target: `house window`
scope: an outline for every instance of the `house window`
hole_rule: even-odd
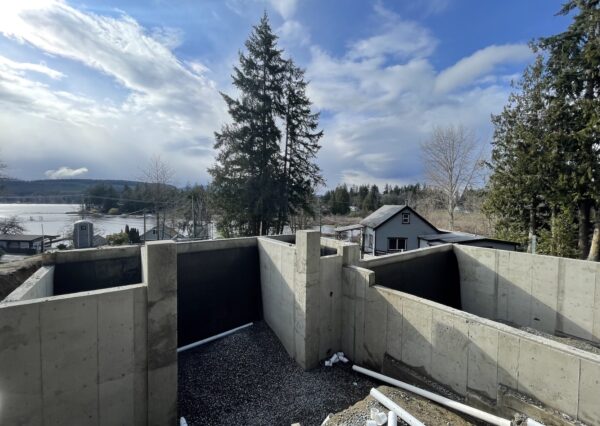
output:
[[[402,224],[410,224],[410,213],[403,213],[402,216]]]
[[[392,238],[388,238],[388,252],[406,251],[407,247],[406,246],[407,240],[406,238],[396,237]]]
[[[83,231],[87,230],[87,225],[81,225],[80,228],[81,231]]]
[[[373,236],[374,235],[370,234],[368,236],[368,247],[372,247],[373,245]]]

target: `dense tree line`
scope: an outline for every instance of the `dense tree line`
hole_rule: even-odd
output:
[[[237,98],[222,94],[233,122],[222,126],[221,131],[215,133],[216,164],[209,170],[213,178],[212,186],[214,203],[218,213],[218,227],[223,236],[240,235],[256,235],[282,232],[284,226],[290,224],[292,216],[313,213],[313,201],[315,188],[323,182],[319,169],[314,160],[319,149],[319,141],[323,133],[318,128],[319,113],[312,113],[311,103],[306,94],[306,83],[303,70],[296,66],[292,59],[285,59],[265,13],[245,43],[246,51],[239,54],[239,65],[234,68],[232,79],[238,94]]]
[[[445,207],[444,198],[440,191],[432,187],[418,183],[400,186],[396,185],[385,184],[382,191],[375,185],[354,185],[340,184],[335,188],[324,193],[321,198],[322,212],[337,215],[345,215],[352,212],[359,216],[363,216],[372,212],[383,205],[397,205],[406,204],[418,210],[441,209]],[[474,206],[472,201],[474,197],[482,197],[482,190],[469,189],[463,192],[456,202],[456,208],[466,208]]]
[[[565,32],[533,42],[531,47],[540,54],[535,62],[526,69],[503,111],[492,119],[495,129],[491,163],[492,171],[486,208],[488,212],[497,222],[497,234],[526,243],[533,235],[539,236],[540,252],[598,260],[598,239],[600,232],[600,147],[598,143],[600,128],[600,2],[596,0],[571,0],[564,5],[560,12],[565,15],[573,13],[573,21]],[[592,242],[592,220],[596,224]]]

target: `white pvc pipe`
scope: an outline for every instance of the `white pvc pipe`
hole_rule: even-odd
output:
[[[204,344],[221,338],[253,325],[252,322],[241,326],[207,338],[187,345],[177,348],[177,353],[199,346]]]
[[[353,370],[357,371],[369,376],[429,399],[442,405],[477,418],[497,426],[511,426],[511,422],[508,420],[461,403],[411,385],[370,370],[354,365]]]
[[[424,424],[413,416],[382,393],[376,389],[372,388],[369,394],[388,409],[392,411],[397,415],[403,420],[411,426],[424,426]],[[388,419],[390,417],[388,414]]]
[[[397,416],[395,412],[391,411],[389,411],[388,414],[388,426],[397,426]]]
[[[544,426],[544,424],[538,422],[530,418],[528,418],[527,421],[527,426]]]

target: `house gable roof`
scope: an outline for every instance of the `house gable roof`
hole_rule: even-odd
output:
[[[428,221],[409,206],[405,205],[384,205],[361,221],[360,224],[374,229],[379,227],[403,211],[408,210],[422,220],[426,224],[436,231],[439,232],[437,228]]]
[[[432,242],[455,243],[459,243],[481,241],[488,241],[509,244],[514,245],[518,245],[517,243],[505,240],[496,239],[487,237],[482,235],[474,234],[467,233],[458,231],[442,231],[438,234],[421,235],[417,238],[424,240]]]

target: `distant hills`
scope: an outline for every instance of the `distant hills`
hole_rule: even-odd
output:
[[[133,187],[140,182],[125,180],[80,179],[53,179],[28,181],[8,179],[0,182],[0,202],[78,202],[81,194],[85,193],[89,188],[100,183],[108,184],[113,186],[117,192],[121,192],[126,185]]]

